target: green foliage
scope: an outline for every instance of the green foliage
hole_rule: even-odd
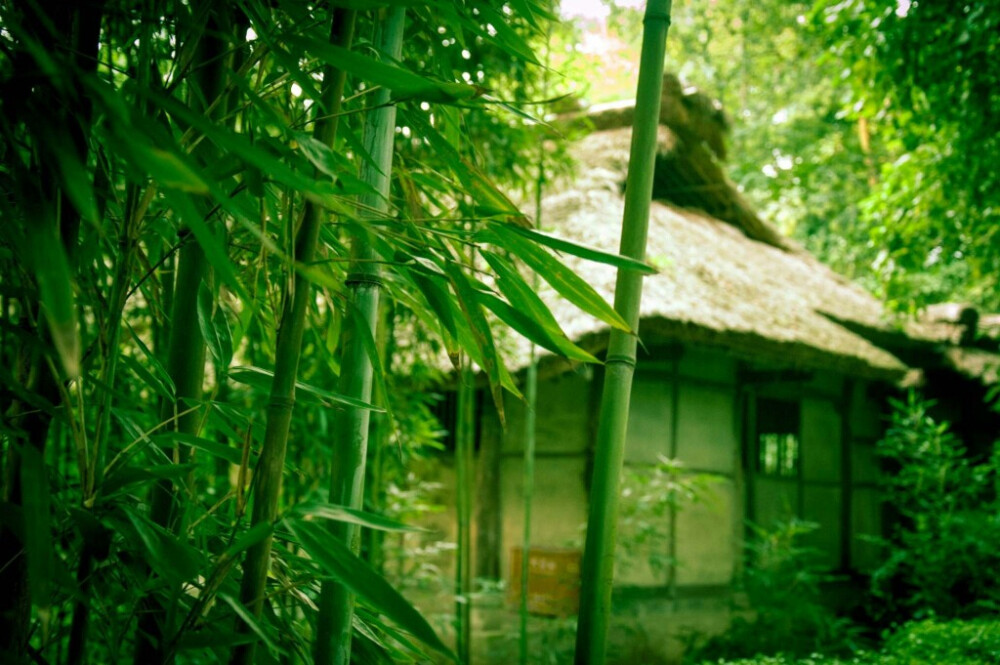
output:
[[[1000,657],[1000,625],[994,620],[936,622],[931,620],[907,624],[887,639],[882,651],[863,653],[847,658],[830,657],[816,654],[805,657],[783,656],[768,656],[739,660],[724,660],[710,661],[722,665],[986,665],[997,662]]]
[[[903,662],[918,662],[922,659],[929,663],[993,663],[1000,660],[1000,623],[990,617],[968,621],[939,621],[929,620],[907,624],[886,641],[885,650]]]
[[[817,653],[840,654],[852,652],[857,646],[855,631],[849,621],[838,617],[821,599],[821,585],[834,579],[830,573],[819,561],[818,552],[800,545],[799,540],[819,527],[814,523],[793,520],[768,529],[752,525],[752,537],[748,540],[746,562],[741,582],[741,589],[745,597],[733,607],[734,617],[726,634],[705,640],[691,639],[694,648],[685,657],[686,662],[698,662],[726,657],[735,658],[758,655],[783,654],[791,658]],[[778,658],[773,663],[786,662]]]
[[[997,475],[996,457],[976,463],[968,458],[962,442],[950,431],[948,423],[935,421],[928,411],[934,405],[911,391],[905,401],[894,400],[891,426],[878,445],[878,453],[890,464],[886,479],[889,501],[900,517],[891,539],[886,544],[888,555],[885,561],[872,575],[872,590],[876,599],[874,608],[883,619],[899,620],[908,618],[969,616],[996,611],[1000,590],[997,580],[1000,529],[994,485]]]
[[[1000,244],[997,239],[1000,115],[1000,13],[992,0],[965,3],[851,0],[768,1],[718,0],[710,3],[676,0],[667,67],[721,102],[733,121],[728,173],[763,215],[834,268],[881,296],[894,310],[911,313],[926,303],[966,299],[990,309],[1000,308]],[[630,96],[641,14],[630,3],[612,4],[606,39],[601,45],[592,26],[588,32],[598,44],[574,56],[606,72],[612,99]],[[595,101],[607,101],[597,89],[589,95]]]
[[[693,474],[687,471],[681,462],[661,456],[657,464],[650,467],[630,466],[624,469],[619,503],[618,544],[616,551],[616,569],[623,570],[631,566],[636,559],[644,559],[653,573],[663,577],[676,562],[670,553],[670,533],[671,513],[709,498],[713,477],[703,474]]]
[[[584,357],[553,322],[515,265],[525,253],[591,313],[607,315],[607,305],[586,297],[555,257],[565,244],[506,229],[525,220],[497,183],[516,189],[530,174],[507,166],[531,164],[544,127],[529,120],[541,71],[534,53],[551,18],[546,1],[416,4],[409,11],[403,57],[390,60],[371,41],[380,10],[360,12],[354,49],[330,47],[330,8],[293,2],[187,3],[168,0],[61,3],[41,1],[0,6],[0,371],[3,516],[0,540],[0,658],[6,662],[126,662],[144,640],[166,657],[188,662],[220,662],[249,642],[261,642],[260,657],[309,662],[317,592],[322,581],[339,577],[365,584],[360,630],[365,659],[420,659],[418,642],[441,651],[440,640],[395,590],[318,526],[332,520],[385,528],[386,519],[326,505],[335,409],[368,408],[399,450],[400,469],[384,474],[370,507],[408,518],[418,509],[385,508],[421,484],[400,468],[436,439],[423,403],[400,386],[428,385],[416,360],[461,351],[488,370],[494,394],[513,384],[489,335],[499,321],[579,358]],[[343,359],[342,333],[358,327],[347,299],[348,234],[369,238],[404,342],[383,362],[375,339],[362,340],[372,366],[411,373],[414,383],[380,376],[378,408],[336,393]],[[398,159],[385,215],[359,211],[359,198],[374,192],[357,174],[371,161],[361,136],[369,96],[380,84],[394,89],[399,112],[393,148]],[[275,347],[294,293],[307,293],[297,371],[283,373],[296,397],[269,398],[281,355]],[[310,133],[326,109],[319,92],[331,67],[350,74],[336,140],[328,146]],[[271,542],[262,614],[239,598],[244,555]],[[265,421],[279,410],[290,413],[287,457],[264,470]],[[306,209],[318,212],[321,228],[311,261],[297,253]],[[253,524],[248,517],[266,482],[278,502],[275,518]],[[503,288],[482,259],[469,256],[488,252],[504,262]],[[579,248],[593,259],[621,263]]]
[[[837,71],[846,84],[843,107],[846,116],[868,120],[880,157],[877,181],[860,206],[862,221],[879,253],[875,267],[886,298],[902,308],[948,298],[966,298],[993,309],[1000,304],[997,276],[1000,263],[997,223],[1000,212],[1000,141],[1000,66],[1000,13],[991,0],[981,0],[954,5],[946,3],[850,0],[846,2],[819,0],[812,15],[812,24],[830,53],[831,73]]]

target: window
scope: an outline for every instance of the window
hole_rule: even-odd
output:
[[[799,405],[795,402],[772,399],[758,398],[756,411],[757,425],[756,437],[757,445],[757,471],[764,475],[788,478],[798,477],[800,466],[800,452],[799,429],[800,420]]]

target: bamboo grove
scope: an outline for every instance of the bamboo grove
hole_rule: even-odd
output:
[[[588,363],[595,359],[568,340],[533,287],[528,269],[581,309],[627,334],[630,325],[557,258],[562,251],[643,273],[645,264],[539,234],[500,188],[535,175],[517,166],[519,152],[537,155],[540,105],[511,105],[475,72],[512,90],[543,71],[534,53],[554,16],[546,0],[463,3],[162,0],[31,0],[0,3],[0,373],[3,504],[0,540],[0,660],[11,663],[188,662],[402,662],[454,655],[430,625],[382,575],[376,536],[411,528],[378,514],[380,459],[406,452],[388,449],[414,385],[413,369],[393,360],[393,327],[405,327],[417,354],[470,382],[473,368],[502,413],[503,391],[521,395],[499,352],[501,328],[512,329],[546,350]]]

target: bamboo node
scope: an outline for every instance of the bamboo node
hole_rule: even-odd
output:
[[[657,21],[661,21],[665,23],[668,28],[672,23],[671,17],[669,13],[653,12],[647,12],[644,17],[643,22],[645,24]]]
[[[368,284],[380,288],[384,288],[384,281],[377,275],[369,273],[349,273],[345,280],[345,285],[349,286],[363,284]]]
[[[624,365],[634,369],[636,366],[636,358],[625,355],[618,354],[609,356],[605,360],[605,365]]]
[[[277,408],[275,409],[285,408],[289,409],[293,408],[295,401],[295,397],[286,397],[274,396],[269,399],[268,404],[268,409]]]

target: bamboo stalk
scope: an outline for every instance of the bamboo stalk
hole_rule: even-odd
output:
[[[527,665],[529,649],[528,610],[529,564],[532,538],[531,533],[532,503],[534,493],[538,370],[536,345],[532,343],[529,348],[529,363],[526,371],[525,384],[525,410],[522,491],[522,497],[524,510],[522,540],[519,616],[520,623],[519,658],[520,665]],[[542,201],[545,179],[545,146],[543,141],[539,141],[538,170],[535,186],[535,212],[534,227],[540,229],[542,222]],[[546,56],[542,87],[542,98],[548,98],[548,70],[550,54],[551,24],[546,33]],[[531,280],[532,288],[538,290],[538,276],[533,272]]]
[[[256,486],[250,527],[263,523],[273,523],[277,515],[288,438],[295,395],[295,386],[305,324],[305,316],[312,294],[311,283],[300,273],[296,273],[290,289],[284,295],[281,321],[276,343],[275,371],[269,399],[264,442],[255,480]],[[248,549],[244,562],[241,595],[241,600],[254,617],[261,617],[273,538],[269,536]],[[346,76],[343,70],[329,67],[325,69],[323,102],[319,112],[324,113],[314,124],[314,136],[327,145],[333,146]],[[294,259],[301,264],[308,264],[314,260],[321,223],[322,208],[311,202],[307,202],[295,243]],[[338,46],[349,47],[352,42],[356,15],[353,10],[335,9],[329,39]],[[235,665],[248,665],[254,661],[255,642],[235,648],[230,661]],[[246,633],[250,628],[240,620],[239,630]]]
[[[456,651],[460,664],[467,665],[471,662],[471,595],[472,589],[471,544],[472,495],[474,440],[474,374],[467,357],[460,374],[457,405],[456,449],[457,523],[458,528],[455,577]]]
[[[368,478],[367,492],[369,503],[373,512],[380,513],[384,511],[385,495],[385,476],[388,464],[387,448],[392,430],[392,423],[386,414],[379,414],[371,425],[371,437],[374,448],[370,467],[367,472]],[[388,377],[392,375],[392,358],[394,354],[394,309],[391,301],[383,300],[380,304],[380,321],[377,340],[377,347],[383,369]],[[371,529],[368,533],[368,561],[372,568],[384,575],[384,553],[385,531]],[[377,383],[373,388],[374,404],[383,408],[387,407],[389,398]]]
[[[350,272],[345,283],[349,291],[348,316],[355,322],[344,326],[339,392],[365,402],[371,399],[374,369],[358,330],[363,325],[374,340],[376,336],[381,281],[376,253],[365,231],[352,239]],[[360,197],[359,213],[362,219],[383,216],[388,209],[389,179],[392,164],[396,111],[388,89],[382,88],[375,93],[365,124],[364,147],[372,159],[363,161],[361,176],[378,194]],[[336,451],[331,472],[330,502],[360,509],[363,497],[370,410],[347,407],[337,415],[334,425]],[[341,585],[327,581],[321,589],[314,647],[314,660],[319,665],[349,665],[355,596]],[[380,52],[393,59],[401,56],[405,9],[395,6],[378,27],[376,43]],[[344,523],[333,526],[336,534],[357,554],[360,547],[360,534],[358,526]]]
[[[623,462],[631,388],[635,365],[637,336],[616,330],[611,332],[606,360],[605,382],[601,402],[582,581],[580,614],[577,632],[575,659],[577,665],[604,664],[610,615],[620,476]],[[670,22],[671,0],[651,0],[646,7],[634,125],[631,143],[620,254],[642,260],[645,252],[652,187],[666,35]],[[642,279],[641,273],[620,268],[616,285],[615,308],[634,331],[638,332]]]
[[[528,611],[529,567],[531,540],[532,506],[534,491],[536,432],[537,381],[538,368],[536,354],[536,348],[533,343],[530,348],[530,357],[525,380],[525,408],[522,495],[524,513],[522,539],[519,616],[520,626],[519,653],[519,664],[527,665],[529,650]],[[540,205],[536,205],[536,216],[540,211]],[[533,278],[533,285],[537,285],[537,279]]]

